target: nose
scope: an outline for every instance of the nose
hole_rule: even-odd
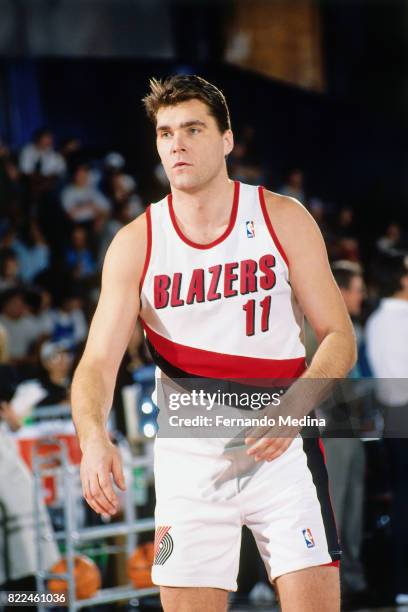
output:
[[[172,148],[172,152],[175,153],[186,150],[185,144],[184,137],[182,133],[176,131],[173,138]]]

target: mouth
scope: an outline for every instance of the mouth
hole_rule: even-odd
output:
[[[173,165],[173,169],[177,168],[188,167],[193,165],[185,162],[178,162]]]

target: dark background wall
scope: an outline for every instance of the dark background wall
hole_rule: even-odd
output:
[[[258,147],[269,185],[277,189],[286,168],[296,165],[305,169],[308,192],[339,204],[350,204],[356,207],[362,224],[369,218],[371,227],[376,224],[383,226],[386,218],[395,217],[407,223],[408,180],[406,147],[408,127],[407,114],[407,43],[405,33],[408,22],[407,0],[347,0],[323,0],[315,3],[320,12],[326,92],[318,94],[266,78],[251,70],[243,70],[223,62],[223,30],[234,11],[233,1],[199,0],[192,2],[177,0],[82,0],[0,0],[0,49],[4,55],[0,62],[0,133],[15,149],[28,141],[34,129],[45,123],[51,126],[59,138],[75,135],[96,152],[115,149],[123,150],[140,181],[142,193],[149,196],[149,174],[156,159],[151,129],[146,121],[140,100],[146,91],[150,75],[165,76],[178,70],[197,72],[217,83],[227,94],[236,130],[249,123],[255,126]]]

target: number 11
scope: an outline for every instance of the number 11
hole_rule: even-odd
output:
[[[255,334],[255,300],[251,299],[245,305],[244,303],[243,309],[246,313],[246,335],[251,336]],[[260,303],[261,309],[262,309],[261,322],[261,331],[265,332],[269,330],[269,319],[271,303],[271,296],[267,295]]]

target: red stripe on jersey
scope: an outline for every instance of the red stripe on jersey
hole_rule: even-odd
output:
[[[234,227],[237,216],[239,199],[240,185],[239,181],[234,181],[234,192],[232,209],[228,226],[224,233],[218,238],[212,242],[207,244],[196,243],[187,238],[183,233],[178,225],[173,206],[172,193],[167,196],[169,211],[173,226],[179,237],[188,245],[194,248],[201,249],[209,249],[219,244],[228,237]]]
[[[279,252],[289,268],[289,262],[286,254],[279,240],[271,222],[270,217],[268,212],[264,195],[264,187],[260,186],[259,185],[258,190],[260,203],[264,218],[270,234]]]
[[[150,204],[146,210],[147,235],[147,240],[146,253],[144,265],[140,281],[140,286],[139,294],[141,295],[143,284],[145,279],[149,264],[151,256],[152,244],[152,233],[151,210],[151,206]]]
[[[305,357],[279,360],[240,356],[221,353],[191,347],[176,343],[158,334],[150,328],[142,321],[148,339],[161,356],[173,366],[187,373],[204,378],[237,379],[289,379],[298,378],[306,370]]]

